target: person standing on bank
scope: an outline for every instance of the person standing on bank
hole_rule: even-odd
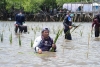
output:
[[[67,14],[64,19],[63,26],[64,24],[64,29],[65,39],[72,40],[72,39],[71,35],[70,30],[72,27],[72,22],[71,18],[70,13],[71,12],[67,11]]]
[[[19,27],[19,32],[22,33],[22,27],[20,27],[24,24],[22,23],[25,23],[25,18],[24,14],[21,13],[23,12],[20,12],[16,15],[15,20],[16,20],[15,27],[15,33],[17,33]]]
[[[54,52],[56,50],[56,46],[53,42],[53,40],[49,35],[49,29],[48,28],[44,28],[41,33],[41,36],[37,37],[34,42],[33,46],[35,51],[36,52],[40,54],[43,52],[41,51],[50,51],[51,48],[54,48]]]
[[[92,28],[91,33],[93,30],[93,26],[95,30],[95,37],[99,37],[99,31],[100,33],[99,29],[100,25],[98,18],[94,17],[96,18],[93,18]],[[95,28],[94,26],[95,24]]]

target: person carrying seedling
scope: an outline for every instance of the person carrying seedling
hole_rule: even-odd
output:
[[[100,25],[99,21],[97,17],[96,17],[94,18],[93,19],[92,28],[91,33],[93,30],[93,26],[95,29],[95,37],[99,37],[99,31],[100,33],[99,29]],[[94,26],[95,24],[95,28]]]
[[[19,32],[22,33],[22,26],[24,22],[25,24],[25,18],[24,13],[23,15],[21,11],[16,15],[15,20],[16,18],[15,27],[15,32],[16,34],[19,27]]]
[[[71,18],[70,13],[71,12],[67,11],[67,15],[65,17],[63,22],[64,28],[65,39],[72,40],[72,39],[71,35],[70,30],[72,27],[72,22]]]
[[[54,53],[56,50],[56,46],[53,41],[53,40],[49,35],[49,29],[48,28],[44,28],[41,33],[41,36],[37,37],[34,42],[33,46],[35,51],[36,52],[40,54],[43,52],[41,51],[50,51],[51,48],[54,48]]]

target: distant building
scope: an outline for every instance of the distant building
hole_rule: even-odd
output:
[[[100,0],[94,0],[94,2],[100,2]]]
[[[99,12],[100,10],[100,4],[96,3],[88,4],[74,3],[70,4],[72,3],[67,3],[63,4],[63,9],[67,9],[73,12],[81,12],[79,11],[86,12]]]

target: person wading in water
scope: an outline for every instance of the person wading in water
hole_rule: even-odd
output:
[[[93,18],[92,29],[91,31],[93,31],[93,26],[95,30],[95,37],[99,37],[99,33],[100,31],[99,30],[100,24],[97,18],[95,18],[97,17]],[[95,24],[95,28],[94,26]]]
[[[53,40],[49,35],[49,29],[48,28],[44,28],[41,33],[41,36],[37,37],[34,42],[33,46],[35,51],[36,52],[40,54],[43,52],[41,51],[50,51],[50,48],[54,48],[54,53],[56,50],[56,46],[53,41]]]
[[[21,11],[16,15],[15,20],[16,18],[15,27],[15,33],[17,33],[19,27],[19,32],[22,33],[22,29],[23,21],[25,24],[25,18],[24,13],[23,15]]]
[[[67,11],[67,14],[64,19],[63,26],[64,24],[64,29],[65,39],[72,40],[72,39],[71,35],[70,30],[72,27],[72,22],[71,18],[70,13],[71,12]]]

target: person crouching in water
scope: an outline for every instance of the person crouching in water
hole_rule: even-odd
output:
[[[72,27],[72,22],[71,17],[69,12],[67,12],[67,14],[64,19],[63,26],[64,24],[64,29],[65,39],[72,40],[72,39],[71,35],[70,30]]]
[[[95,37],[99,37],[99,31],[100,33],[99,29],[100,25],[97,18],[93,18],[92,29],[91,31],[93,31],[93,26],[95,29]],[[95,28],[94,26],[95,24]]]
[[[15,32],[16,34],[19,27],[19,32],[22,33],[22,27],[21,26],[23,25],[23,21],[25,24],[25,18],[24,14],[21,13],[23,12],[20,12],[16,15],[15,20],[16,18],[15,27]]]
[[[51,48],[54,48],[54,52],[56,50],[56,46],[53,42],[53,40],[49,35],[49,29],[48,28],[44,28],[41,33],[41,36],[37,37],[34,42],[33,46],[35,51],[36,52],[40,54],[43,52],[41,51],[50,51]]]

